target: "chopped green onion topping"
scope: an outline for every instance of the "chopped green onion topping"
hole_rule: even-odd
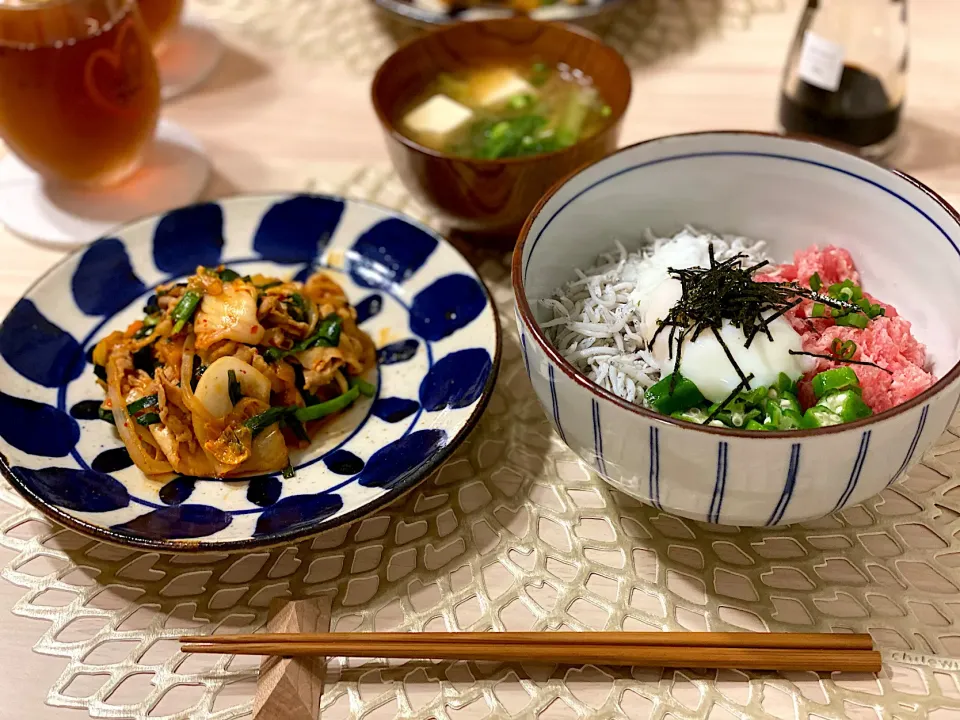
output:
[[[811,288],[814,292],[819,292],[822,287],[822,281],[818,273],[815,273],[810,277],[809,284]]]
[[[842,341],[839,337],[834,339],[831,345],[831,353],[841,360],[848,360],[853,359],[857,349],[857,344],[851,340]]]
[[[836,324],[839,326],[843,326],[856,327],[860,329],[866,329],[870,319],[867,315],[858,313],[845,314],[835,318]]]

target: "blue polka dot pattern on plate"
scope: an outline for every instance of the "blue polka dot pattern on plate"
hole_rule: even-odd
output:
[[[205,505],[186,504],[160,508],[139,516],[125,523],[113,526],[112,531],[125,535],[135,535],[142,538],[157,540],[202,538],[218,532],[230,525],[233,517],[218,508]]]
[[[223,236],[224,220],[222,207],[217,203],[203,203],[168,212],[158,223],[154,234],[153,247],[154,262],[160,270],[170,274],[190,274],[200,265],[211,267],[219,265],[224,241]]]
[[[278,477],[270,476],[260,476],[248,479],[248,485],[246,495],[248,501],[260,507],[267,507],[274,504],[279,500],[283,487],[282,482]]]
[[[474,348],[451,353],[435,364],[424,379],[420,387],[420,401],[424,409],[432,412],[448,408],[461,408],[473,404],[482,394],[488,378],[493,368],[493,363],[489,353],[485,349]]]
[[[454,274],[439,279],[415,296],[411,309],[411,330],[420,337],[430,341],[438,341],[465,327],[483,311],[487,301],[486,294],[480,284],[475,278],[461,274]]]
[[[0,356],[23,377],[45,387],[57,387],[79,377],[85,366],[83,354],[80,346],[72,336],[40,314],[34,303],[28,299],[22,299],[16,304],[0,327]]]
[[[161,488],[158,494],[160,501],[167,505],[179,505],[187,501],[193,493],[196,485],[196,479],[188,477],[177,477],[166,484]]]
[[[353,453],[343,449],[338,449],[323,457],[323,462],[330,471],[339,475],[354,475],[363,470],[365,464],[363,460]]]
[[[360,484],[367,487],[391,488],[402,482],[406,474],[423,463],[440,450],[445,443],[446,435],[444,431],[436,429],[418,431],[403,437],[380,449],[372,456],[359,477]]]
[[[110,315],[116,312],[146,292],[146,286],[134,272],[125,247],[118,238],[104,238],[95,242],[86,249],[72,277],[71,286],[74,301],[81,311],[89,315]]]
[[[422,266],[438,245],[437,237],[401,218],[389,218],[378,223],[361,235],[353,246],[349,262],[351,276],[357,285],[370,288],[390,288],[396,283],[404,283]]]
[[[0,453],[9,462],[0,466],[7,478],[56,522],[100,539],[142,548],[176,552],[240,550],[285,543],[347,523],[373,512],[423,479],[443,461],[476,423],[488,397],[499,355],[498,320],[491,301],[471,266],[434,232],[375,205],[339,197],[297,195],[242,197],[193,206],[131,224],[73,256],[42,278],[12,310],[0,329]],[[156,284],[181,279],[199,266],[223,263],[241,274],[307,277],[316,270],[330,274],[342,287],[377,350],[378,367],[365,378],[376,386],[375,397],[360,397],[348,411],[323,425],[310,447],[289,451],[295,476],[283,479],[280,472],[222,482],[211,478],[148,478],[134,465],[114,426],[98,417],[104,394],[93,372],[92,351],[99,340],[143,317],[143,307]]]
[[[102,400],[85,400],[74,404],[70,409],[69,413],[71,417],[80,420],[99,420],[99,410],[102,404]]]
[[[70,510],[88,513],[100,513],[126,508],[130,503],[130,497],[126,487],[112,476],[90,470],[80,470],[72,468],[54,467],[33,470],[21,467],[15,467],[12,474],[37,498],[52,505]]]
[[[19,398],[0,392],[0,436],[11,445],[22,451],[31,455],[54,457],[65,457],[73,450],[80,438],[80,429],[78,423],[69,415],[51,406],[23,398]]]
[[[328,493],[321,493],[314,495],[299,495],[286,498],[269,507],[261,514],[256,526],[255,535],[266,535],[288,529],[300,527],[306,523],[314,522],[328,518],[341,508],[343,503],[339,495]]]
[[[125,446],[106,450],[96,456],[90,465],[93,470],[103,473],[110,473],[119,471],[127,468],[133,466],[133,462]]]
[[[281,263],[308,263],[321,254],[328,244],[339,222],[344,210],[344,204],[341,200],[308,195],[301,195],[274,204],[263,216],[254,236],[254,250],[266,259]]]
[[[401,398],[380,398],[374,402],[371,412],[377,417],[386,422],[393,423],[399,422],[413,415],[420,407],[418,401]]]
[[[379,293],[375,293],[368,296],[355,305],[357,316],[357,323],[362,324],[380,313],[383,305],[383,298]]]
[[[411,359],[416,354],[420,344],[416,339],[408,339],[384,346],[378,350],[378,365],[388,365],[405,362]]]

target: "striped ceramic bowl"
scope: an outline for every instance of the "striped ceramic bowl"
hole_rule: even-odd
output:
[[[944,430],[960,399],[960,215],[937,195],[908,176],[809,141],[745,132],[713,132],[660,138],[628,147],[569,177],[544,197],[527,221],[513,256],[513,282],[524,357],[536,395],[564,441],[612,485],[636,498],[682,516],[712,523],[755,526],[788,524],[817,518],[863,501],[899,479]],[[855,423],[811,431],[756,433],[682,423],[623,401],[577,372],[550,344],[538,324],[541,312],[537,301],[573,277],[574,268],[586,267],[617,238],[629,246],[649,227],[662,236],[676,232],[685,225],[765,240],[770,254],[782,262],[813,243],[841,245],[853,254],[866,290],[897,307],[927,348],[939,381],[923,394],[889,411]]]

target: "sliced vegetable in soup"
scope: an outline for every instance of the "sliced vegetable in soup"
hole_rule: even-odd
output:
[[[571,146],[595,134],[605,123],[611,112],[588,76],[562,63],[553,68],[539,62],[524,66],[497,66],[471,69],[464,72],[438,75],[403,113],[399,126],[408,137],[431,149],[477,159],[498,159],[547,153]]]

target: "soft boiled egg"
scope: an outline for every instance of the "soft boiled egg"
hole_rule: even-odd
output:
[[[768,326],[772,340],[763,333],[758,333],[747,348],[745,333],[725,320],[718,332],[742,372],[748,376],[752,374],[751,387],[774,385],[782,372],[795,381],[812,367],[811,358],[790,353],[802,351],[801,338],[786,319],[781,317],[773,320]],[[741,378],[715,335],[707,329],[695,340],[686,337],[681,348],[679,372],[696,385],[704,397],[713,402],[722,402],[741,384]],[[641,305],[641,332],[664,376],[675,371],[677,363],[675,342],[671,353],[670,328],[664,328],[653,343],[653,338],[659,326],[682,296],[682,288],[678,279],[669,278],[660,283],[647,297]]]

